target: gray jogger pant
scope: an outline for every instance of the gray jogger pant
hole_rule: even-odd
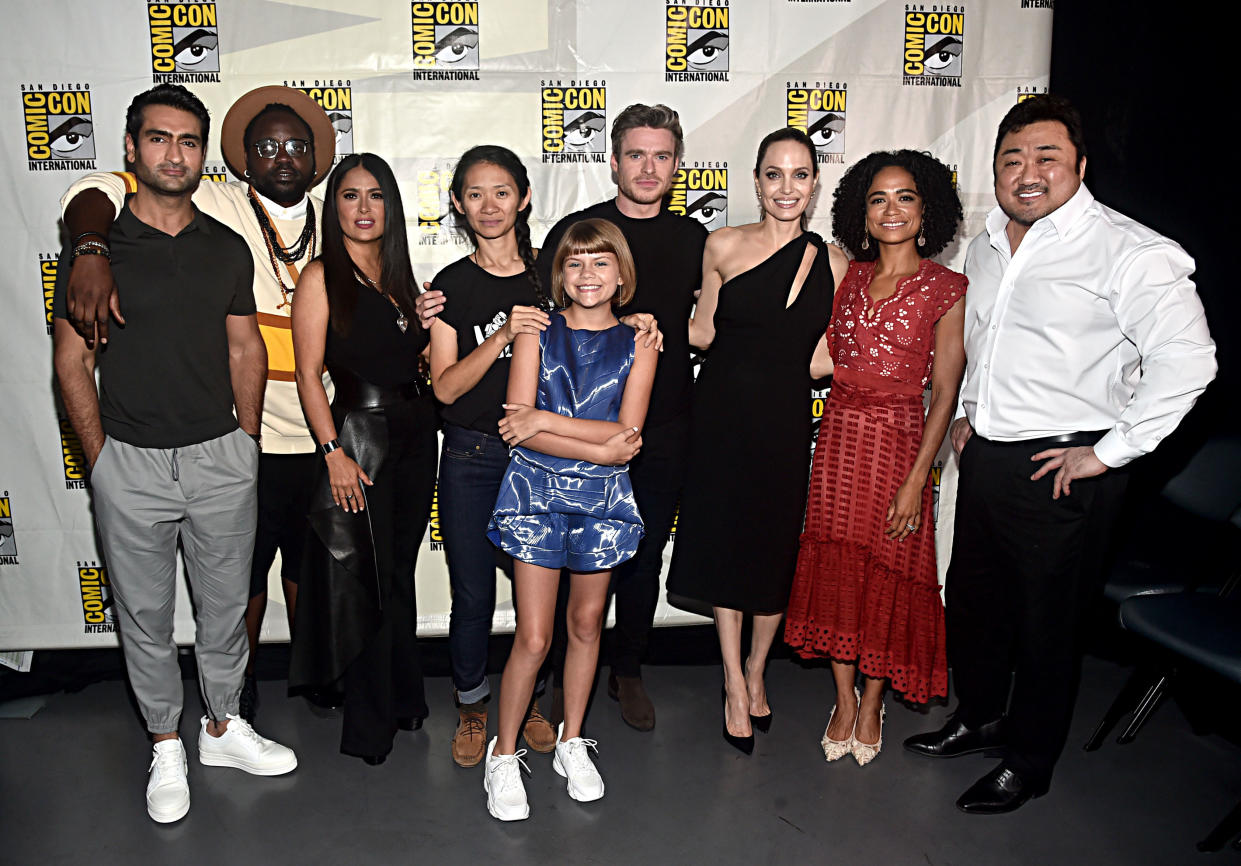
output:
[[[108,438],[91,473],[94,507],[130,682],[151,734],[177,732],[183,701],[183,691],[173,634],[178,538],[182,547],[194,603],[196,628],[195,647],[201,692],[208,716],[216,721],[236,712],[248,651],[243,615],[247,605],[256,519],[256,484],[259,451],[251,436],[239,429],[216,439],[175,449],[142,448]]]

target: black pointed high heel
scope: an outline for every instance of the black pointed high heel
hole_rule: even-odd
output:
[[[754,747],[754,735],[742,736],[733,735],[728,731],[726,710],[727,698],[726,687],[722,686],[721,691],[722,696],[725,706],[725,710],[722,730],[723,738],[727,743],[748,756],[752,754]]]
[[[767,715],[759,716],[751,715],[750,717],[752,728],[765,734],[770,731],[772,721],[774,713],[770,711]]]

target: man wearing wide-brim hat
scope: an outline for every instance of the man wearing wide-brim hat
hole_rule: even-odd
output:
[[[258,704],[253,657],[267,597],[267,574],[278,548],[281,552],[283,581],[290,626],[293,616],[308,500],[317,467],[318,447],[306,425],[296,390],[290,320],[292,295],[301,268],[319,253],[321,200],[307,193],[332,170],[336,130],[321,107],[302,91],[276,85],[257,88],[240,97],[227,112],[221,130],[222,157],[240,181],[200,183],[191,200],[196,207],[244,237],[254,257],[254,294],[269,367],[262,414],[257,530],[249,602],[246,619],[251,651],[241,697],[240,716],[252,721]],[[123,324],[124,298],[118,297],[106,255],[89,255],[76,258],[68,280],[68,308],[71,321],[87,340],[106,342],[109,312]],[[74,183],[61,199],[64,221],[72,237],[89,231],[104,237],[135,183],[132,173],[92,173]]]

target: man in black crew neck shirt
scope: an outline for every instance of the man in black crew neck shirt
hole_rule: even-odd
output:
[[[155,747],[146,794],[148,814],[159,823],[176,821],[188,812],[187,760],[178,734],[183,697],[173,626],[178,542],[182,547],[196,607],[195,647],[205,716],[200,720],[199,763],[233,767],[261,775],[280,775],[297,767],[294,752],[255,733],[237,714],[247,650],[244,622],[256,512],[257,442],[268,356],[256,322],[251,253],[242,238],[192,205],[190,197],[200,180],[210,118],[204,105],[182,86],[163,84],[134,98],[127,116],[125,142],[137,189],[122,209],[105,241],[90,231],[78,236],[65,248],[54,298],[56,371],[65,405],[92,469],[93,502],[130,681]],[[98,356],[67,320],[66,285],[73,257],[108,254],[113,276],[126,297],[128,319]],[[97,392],[93,373],[97,362],[101,378]]]
[[[611,643],[612,670],[608,682],[609,694],[620,701],[623,720],[638,730],[652,730],[655,720],[653,705],[642,684],[640,664],[658,600],[663,549],[668,540],[682,483],[689,438],[689,406],[692,381],[687,324],[701,280],[702,254],[708,232],[697,220],[670,212],[662,204],[675,176],[683,150],[683,135],[678,114],[667,106],[635,104],[624,109],[613,122],[611,167],[619,189],[615,198],[562,218],[545,238],[538,264],[544,285],[550,285],[550,270],[556,248],[568,227],[587,218],[604,218],[618,225],[632,250],[637,272],[637,289],[633,300],[618,313],[650,313],[657,319],[664,341],[643,432],[643,449],[630,465],[630,475],[646,532],[635,557],[615,569],[616,622]]]

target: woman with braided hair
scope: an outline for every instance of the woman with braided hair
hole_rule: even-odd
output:
[[[440,463],[439,506],[452,592],[449,644],[460,718],[452,743],[453,761],[468,768],[479,764],[485,753],[487,712],[484,702],[491,693],[485,669],[495,598],[496,553],[484,536],[509,459],[509,452],[499,434],[514,340],[521,333],[538,334],[548,327],[550,305],[535,268],[535,254],[530,237],[531,190],[526,170],[514,152],[496,145],[479,145],[466,151],[457,164],[450,187],[457,228],[471,243],[475,251],[439,272],[431,289],[444,292],[445,308],[431,325],[431,380],[437,398],[442,402],[443,446]],[[555,747],[555,733],[534,702],[523,729],[527,744],[536,751],[549,752]]]

